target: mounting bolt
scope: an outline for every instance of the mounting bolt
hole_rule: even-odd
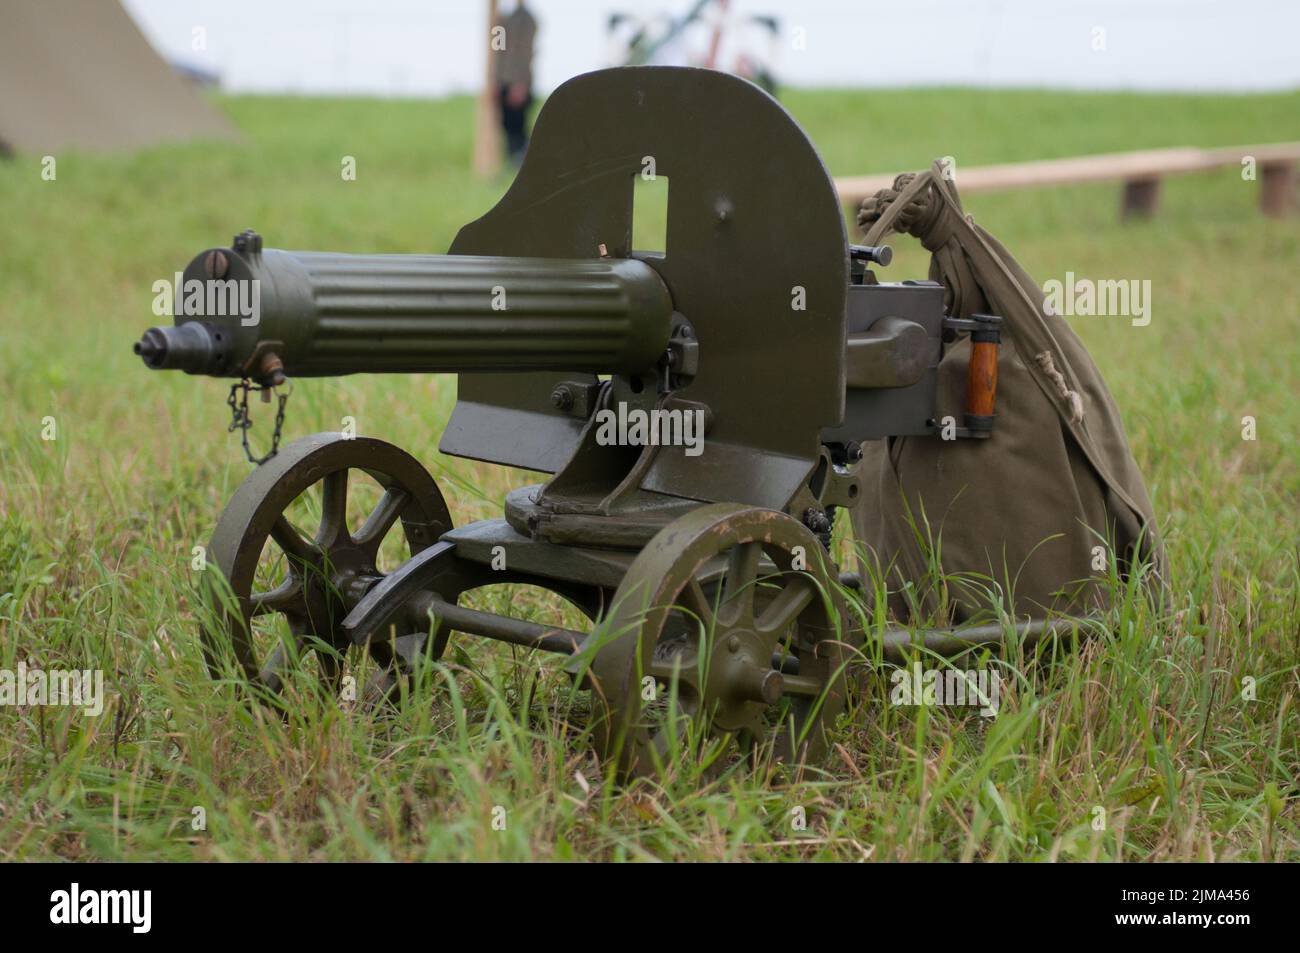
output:
[[[552,391],[551,400],[554,406],[560,411],[565,412],[572,410],[575,402],[573,392],[565,385],[559,385]]]

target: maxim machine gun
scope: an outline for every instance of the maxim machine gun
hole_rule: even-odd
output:
[[[454,631],[571,656],[570,671],[591,694],[595,738],[625,774],[644,770],[665,754],[688,717],[782,757],[815,757],[843,701],[844,667],[862,627],[852,625],[829,546],[835,509],[856,503],[855,463],[864,440],[935,433],[936,370],[946,334],[966,328],[978,342],[963,436],[987,436],[991,423],[998,319],[946,320],[941,286],[930,282],[879,283],[869,266],[888,264],[889,250],[849,246],[836,191],[812,144],[778,103],[746,81],[702,69],[626,68],[581,75],[554,92],[539,117],[526,160],[506,195],[484,216],[462,228],[447,255],[357,255],[273,250],[248,231],[229,249],[204,250],[184,270],[185,286],[255,282],[257,314],[177,309],[176,326],[150,329],[135,347],[148,367],[243,380],[269,389],[294,378],[355,373],[457,372],[459,398],[439,446],[443,453],[554,474],[548,482],[508,493],[503,517],[455,528],[439,487],[412,455],[374,438],[323,432],[289,444],[250,473],[219,520],[209,553],[231,588],[203,632],[213,674],[232,653],[248,679],[279,692],[288,667],[314,649],[326,680],[337,681],[349,646],[370,651],[390,688],[419,657],[439,658]],[[466,591],[502,582],[543,586],[572,602],[594,623],[590,632],[554,628],[458,605]],[[670,183],[665,250],[632,250],[632,186],[649,157]],[[349,470],[368,473],[385,491],[368,518],[348,524]],[[292,503],[319,483],[321,521],[314,535],[303,534],[285,514]],[[379,570],[379,546],[398,524],[411,557],[389,573]],[[285,554],[283,578],[261,587],[272,548]],[[268,639],[262,627],[279,613],[293,636]]]

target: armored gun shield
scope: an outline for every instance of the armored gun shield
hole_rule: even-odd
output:
[[[519,176],[495,208],[460,231],[450,253],[568,258],[633,256],[655,268],[670,291],[674,310],[690,321],[699,345],[699,370],[678,396],[710,408],[707,452],[692,458],[679,447],[662,447],[639,481],[644,490],[704,501],[734,501],[783,508],[818,460],[820,428],[841,423],[845,402],[844,351],[849,264],[843,218],[831,178],[806,135],[778,102],[745,80],[710,70],[648,67],[602,71],[574,78],[555,91],[541,112]],[[551,405],[554,386],[571,378],[548,374],[461,374],[456,408],[439,448],[446,453],[548,472],[560,470],[577,445],[584,421]],[[666,248],[641,252],[631,248],[634,180],[649,168],[669,179]]]

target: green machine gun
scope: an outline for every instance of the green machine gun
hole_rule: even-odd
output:
[[[806,135],[778,103],[745,80],[707,70],[645,67],[599,71],[570,80],[548,98],[518,177],[493,210],[461,229],[447,255],[354,255],[272,250],[252,231],[192,259],[184,286],[252,285],[254,308],[178,307],[175,326],[151,328],[134,347],[147,366],[277,386],[287,379],[355,373],[456,372],[459,398],[439,446],[447,454],[553,474],[548,482],[509,492],[503,517],[454,527],[441,491],[412,455],[372,437],[322,433],[289,444],[249,474],[218,521],[209,554],[232,590],[202,634],[214,674],[232,651],[247,678],[276,693],[293,661],[315,648],[324,678],[337,683],[348,648],[370,652],[390,688],[419,657],[440,658],[453,632],[560,653],[591,697],[596,741],[625,775],[648,769],[688,718],[785,759],[817,758],[844,699],[845,667],[858,639],[828,545],[836,509],[856,504],[855,463],[863,440],[935,433],[936,372],[946,335],[965,328],[996,348],[997,318],[956,321],[944,317],[942,286],[931,282],[881,283],[871,267],[889,263],[889,249],[850,246],[834,184]],[[539,585],[574,603],[593,623],[590,632],[552,628],[459,605],[463,593],[500,582]],[[647,156],[670,182],[665,249],[643,253],[632,249],[633,182]],[[997,355],[976,370],[961,436],[989,435]],[[368,473],[385,491],[362,525],[347,526],[349,470]],[[320,485],[322,525],[309,537],[285,516],[290,503]],[[254,590],[268,539],[287,556],[288,571],[277,586]],[[399,524],[411,557],[390,573],[378,570],[378,547]],[[268,645],[258,628],[278,614],[293,635]]]

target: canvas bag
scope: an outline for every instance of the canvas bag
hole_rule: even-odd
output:
[[[1019,617],[1042,617],[1048,610],[1081,613],[1105,607],[1110,561],[1123,578],[1144,564],[1142,583],[1163,587],[1164,557],[1150,500],[1123,429],[1118,410],[1087,349],[1064,320],[1046,313],[1045,294],[998,241],[964,214],[954,183],[938,161],[927,171],[899,176],[892,186],[865,200],[857,218],[869,245],[879,244],[892,232],[912,234],[932,253],[929,277],[944,285],[946,314],[964,319],[978,312],[1002,317],[995,424],[990,439],[943,440],[936,437],[903,437],[867,443],[860,469],[861,503],[852,510],[856,542],[889,583],[891,611],[904,620],[916,609],[954,623],[989,614],[994,605]],[[966,335],[946,350],[939,369],[938,419],[950,414],[961,422],[970,344]],[[927,567],[927,553],[934,555],[948,581],[937,584]]]

